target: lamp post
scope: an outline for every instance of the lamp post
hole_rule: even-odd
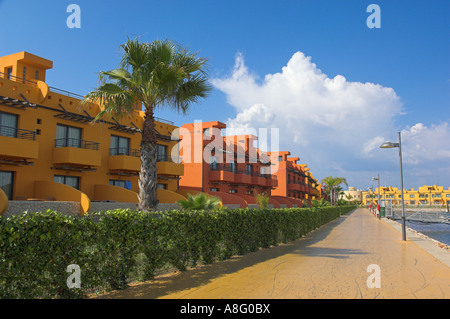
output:
[[[373,203],[373,187],[374,186],[370,187],[367,188],[369,192],[369,195],[368,195],[370,199],[371,204],[370,213],[372,213]],[[372,190],[372,194],[371,192]]]
[[[383,143],[380,147],[381,148],[393,148],[398,147],[399,149],[400,170],[401,188],[401,194],[402,214],[402,240],[406,242],[406,236],[405,215],[404,199],[403,184],[403,178],[402,159],[401,138],[401,132],[398,132],[398,143],[393,143],[388,141]]]
[[[382,207],[380,205],[380,181],[379,174],[378,172],[378,177],[376,178],[377,177],[372,177],[371,179],[372,181],[377,180],[378,182],[378,193],[377,206],[378,208]],[[381,212],[379,208],[378,210],[378,217],[380,221],[381,219]]]

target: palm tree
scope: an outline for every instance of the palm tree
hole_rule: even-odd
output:
[[[136,103],[141,103],[145,114],[144,118],[140,148],[141,167],[139,177],[139,206],[141,210],[149,211],[157,206],[156,137],[158,133],[155,127],[154,114],[155,108],[168,107],[184,114],[188,111],[190,105],[207,96],[212,89],[207,79],[206,68],[207,59],[198,57],[196,53],[191,53],[186,49],[168,40],[151,42],[151,43],[128,39],[120,48],[124,50],[121,62],[118,68],[110,71],[101,71],[99,75],[99,87],[85,96],[82,103],[94,102],[102,104],[104,108],[96,117],[95,121],[106,114],[114,118],[120,118],[134,112]]]
[[[204,193],[199,193],[193,197],[189,192],[186,200],[180,200],[177,202],[183,209],[188,210],[209,210],[221,207],[221,200],[214,196],[210,196]]]
[[[335,177],[329,176],[323,179],[322,180],[322,184],[325,184],[330,194],[331,205],[333,205],[333,203],[336,191],[337,191],[340,184],[344,184],[348,186],[346,179],[343,177]]]

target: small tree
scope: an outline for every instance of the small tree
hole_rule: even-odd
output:
[[[188,193],[186,200],[180,200],[177,202],[183,209],[188,210],[211,210],[216,209],[222,207],[222,204],[220,199],[214,196],[210,196],[204,193],[199,193],[193,196]]]
[[[270,199],[266,192],[258,193],[255,190],[255,196],[257,203],[258,201],[259,209],[264,209],[268,208],[269,201]]]

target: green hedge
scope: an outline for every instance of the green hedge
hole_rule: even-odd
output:
[[[297,239],[308,232],[354,209],[354,207],[326,207],[319,209],[296,208],[259,210],[243,209],[208,212],[197,212],[171,211],[164,213],[146,213],[127,210],[119,210],[90,214],[82,218],[63,215],[57,212],[49,211],[42,213],[27,213],[0,219],[0,298],[83,298],[90,292],[124,288],[131,280],[149,280],[161,269],[174,268],[184,270],[189,266],[195,266],[198,262],[207,263],[226,259],[233,255],[246,253]],[[70,274],[66,270],[69,264],[78,264],[81,270],[81,288],[69,289],[66,283]]]

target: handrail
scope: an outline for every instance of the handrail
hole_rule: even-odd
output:
[[[23,139],[35,140],[36,136],[36,132],[34,131],[16,128],[14,127],[4,126],[0,125],[0,135],[3,136],[16,138]]]
[[[37,82],[32,81],[28,80],[25,78],[17,77],[10,74],[9,75],[3,72],[0,72],[0,75],[6,79],[17,82],[20,82],[30,84],[36,86],[37,84]]]
[[[140,150],[127,148],[123,147],[118,147],[116,148],[110,148],[110,156],[124,155],[136,157],[140,157]]]
[[[181,163],[182,158],[178,156],[174,156],[166,154],[157,154],[157,162],[168,162],[177,163]]]
[[[56,148],[65,147],[73,147],[78,148],[95,150],[99,150],[99,143],[95,142],[78,139],[72,138],[61,138],[59,139],[55,139],[55,146]]]

